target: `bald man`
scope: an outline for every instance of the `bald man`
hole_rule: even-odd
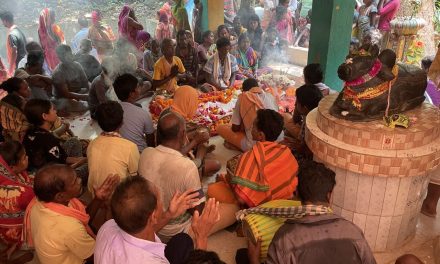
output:
[[[76,174],[75,170],[66,165],[52,165],[43,168],[36,174],[34,184],[34,189],[37,199],[32,201],[27,208],[25,219],[28,221],[25,223],[26,239],[30,246],[34,246],[40,263],[81,264],[87,259],[93,257],[93,253],[95,244],[95,236],[88,223],[92,220],[96,213],[97,209],[101,206],[103,202],[109,200],[110,196],[119,180],[119,176],[109,176],[103,184],[99,188],[95,189],[95,197],[90,204],[86,207],[77,199],[82,193],[83,189],[80,178]]]
[[[177,81],[179,79],[185,79],[188,75],[186,74],[186,70],[182,62],[179,57],[175,56],[175,46],[172,40],[167,38],[162,41],[161,45],[161,49],[163,56],[156,62],[154,66],[153,81],[153,88],[174,92],[178,88]]]
[[[181,193],[191,189],[200,191],[200,199],[197,204],[202,204],[205,200],[197,167],[192,161],[179,151],[184,147],[186,134],[185,127],[185,122],[180,116],[173,113],[168,113],[159,119],[157,130],[157,141],[159,145],[155,148],[146,148],[142,153],[139,162],[139,174],[154,184],[159,188],[162,197],[164,211],[168,208],[173,195],[178,191]],[[181,215],[163,227],[158,233],[162,241],[166,242],[173,236],[182,232],[188,233],[191,225],[191,217],[190,213],[186,212]]]
[[[185,121],[181,116],[171,112],[162,116],[159,120],[157,130],[157,142],[159,145],[155,148],[146,148],[142,153],[139,162],[139,174],[157,186],[159,190],[164,210],[167,210],[174,194],[177,192],[183,193],[188,190],[197,190],[199,193],[199,200],[194,205],[199,210],[203,210],[204,203],[206,199],[202,187],[197,167],[194,162],[181,152],[184,146],[186,137]],[[175,235],[183,232],[193,236],[193,232],[191,229],[191,217],[192,211],[190,210],[173,219],[158,232],[158,236],[165,242]],[[235,212],[239,210],[237,205],[220,204],[220,221],[216,223],[209,233],[214,233],[234,223],[235,221]]]

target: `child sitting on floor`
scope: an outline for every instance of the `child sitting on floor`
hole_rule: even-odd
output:
[[[88,170],[86,163],[87,159],[83,157],[83,144],[75,137],[71,137],[64,142],[56,136],[50,130],[59,119],[56,110],[50,101],[41,99],[31,99],[26,104],[24,110],[25,115],[28,121],[33,127],[27,131],[23,141],[29,160],[29,166],[31,170],[38,170],[44,166],[52,163],[67,164],[74,168],[84,184],[87,182]]]

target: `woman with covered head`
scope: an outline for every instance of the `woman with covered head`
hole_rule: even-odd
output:
[[[171,38],[172,36],[172,26],[169,20],[169,16],[165,10],[161,10],[157,12],[159,22],[157,25],[155,33],[155,37],[159,43],[163,40],[167,38]]]
[[[24,80],[16,77],[13,77],[3,82],[0,86],[1,89],[7,91],[8,95],[0,101],[0,117],[2,125],[3,131],[3,135],[6,139],[10,139],[22,142],[26,132],[30,126],[23,112],[25,103],[31,94],[28,83]]]
[[[143,27],[137,19],[134,11],[130,6],[126,5],[122,8],[122,9],[120,13],[118,23],[118,27],[119,37],[121,38],[125,38],[134,45],[136,44],[136,39],[138,32],[139,31],[143,30]]]
[[[150,42],[151,36],[149,33],[143,30],[139,30],[136,37],[136,42],[135,44],[137,51],[135,55],[136,55],[138,63],[138,67],[139,69],[143,69],[143,56],[146,49],[147,51],[147,48]]]
[[[41,11],[39,21],[39,27],[38,32],[40,43],[44,51],[45,59],[52,72],[59,63],[59,60],[56,53],[56,47],[61,44],[65,44],[64,34],[60,27],[55,24],[55,11],[47,8],[46,8]]]
[[[24,263],[32,260],[33,254],[29,252],[18,258],[13,260],[10,259],[13,253],[21,248],[22,240],[23,220],[23,216],[27,206],[34,197],[33,184],[33,179],[27,174],[28,160],[24,147],[17,141],[8,141],[0,144],[0,195],[2,198],[0,201],[0,212],[2,216],[0,219],[0,240],[6,247],[5,251],[6,263]]]
[[[92,42],[93,47],[97,50],[99,60],[102,61],[103,57],[107,55],[110,55],[113,50],[113,43],[116,39],[111,28],[102,22],[102,13],[98,10],[93,10],[92,13],[92,24],[89,29],[88,37]]]

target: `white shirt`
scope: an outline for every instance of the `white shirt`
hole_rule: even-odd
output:
[[[127,233],[120,228],[112,218],[106,222],[99,230],[96,240],[94,259],[95,263],[100,264],[119,264],[123,263],[128,264],[139,264],[143,263],[156,264],[167,264],[169,263],[165,256],[165,252],[164,252],[166,245],[162,243],[160,239],[155,234],[155,242],[137,238]]]
[[[139,174],[154,184],[160,191],[162,198],[164,211],[168,209],[170,202],[176,191],[184,192],[191,189],[201,190],[201,184],[198,170],[194,162],[174,149],[160,145],[155,148],[146,148],[142,153],[139,162]],[[179,233],[189,231],[191,216],[185,214],[178,218],[181,220],[172,221],[159,231],[158,235],[162,238],[169,238]]]

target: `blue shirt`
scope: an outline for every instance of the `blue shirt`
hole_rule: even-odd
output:
[[[88,38],[88,32],[89,32],[88,28],[83,28],[78,32],[76,34],[71,41],[71,45],[72,53],[75,54],[80,50],[80,42],[84,39]]]
[[[123,119],[123,123],[119,131],[122,137],[136,144],[140,153],[147,147],[145,134],[154,134],[154,129],[152,119],[150,113],[144,109],[131,103],[125,102],[120,102],[121,105],[124,112]]]

